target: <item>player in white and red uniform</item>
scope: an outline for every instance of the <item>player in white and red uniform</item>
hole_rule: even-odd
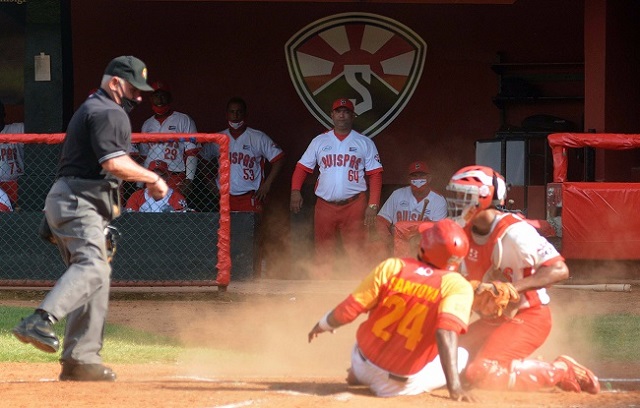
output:
[[[184,212],[188,210],[185,198],[181,193],[169,187],[166,196],[158,200],[155,199],[151,196],[146,188],[140,189],[133,193],[127,201],[125,208],[125,212],[151,212],[155,213],[162,212]],[[167,162],[159,160],[151,162],[147,169],[153,171],[165,180],[169,177]]]
[[[320,277],[327,277],[329,273],[326,263],[334,259],[337,240],[339,234],[350,259],[354,261],[362,258],[362,249],[365,238],[365,226],[373,226],[379,206],[383,169],[377,149],[372,140],[352,129],[355,114],[353,102],[345,98],[341,98],[333,102],[331,116],[334,123],[334,128],[314,138],[298,162],[293,174],[290,209],[295,213],[299,212],[303,204],[303,200],[300,190],[305,179],[318,165],[320,174],[315,187],[315,193],[318,198],[315,207],[314,222],[316,254],[316,274]],[[369,177],[369,197],[367,198],[367,181],[365,176]]]
[[[390,196],[377,214],[376,223],[377,238],[382,241],[383,247],[377,253],[387,254],[398,223],[404,226],[412,225],[412,233],[403,235],[404,240],[409,241],[417,235],[417,227],[420,222],[427,221],[437,221],[447,217],[447,204],[445,198],[431,189],[430,185],[431,179],[430,171],[425,161],[417,161],[410,164],[408,169],[409,185],[395,190]],[[395,253],[395,256],[407,256],[415,250],[409,252]],[[410,245],[406,245],[407,250]]]
[[[5,191],[0,188],[0,212],[12,212],[13,210],[12,205],[9,198]]]
[[[177,141],[162,143],[140,143],[137,147],[137,153],[144,158],[143,166],[148,167],[152,161],[161,160],[167,163],[169,171],[168,186],[186,195],[195,176],[197,165],[197,155],[201,145],[190,141]],[[180,133],[191,134],[198,132],[194,121],[190,116],[172,109],[172,98],[169,87],[165,83],[155,82],[151,85],[154,91],[151,95],[152,108],[155,114],[144,122],[141,129],[141,133]],[[136,153],[136,147],[131,150],[132,155]]]
[[[598,393],[600,388],[597,378],[592,372],[568,356],[560,356],[553,363],[525,359],[543,344],[552,329],[551,313],[548,306],[550,299],[545,288],[568,278],[569,272],[563,258],[551,244],[544,238],[524,219],[517,215],[499,211],[496,206],[503,205],[506,194],[506,185],[503,177],[487,166],[468,166],[455,173],[447,186],[452,196],[447,198],[450,215],[465,228],[470,244],[469,253],[464,262],[462,272],[468,279],[489,283],[496,281],[511,282],[520,295],[520,301],[506,310],[504,316],[496,319],[480,318],[470,326],[467,334],[461,339],[461,345],[470,352],[470,360],[465,373],[467,380],[474,386],[479,388],[526,391],[557,387],[568,391]]]
[[[422,227],[420,248],[417,258],[390,258],[378,265],[360,284],[357,289],[336,307],[329,312],[313,327],[308,336],[309,343],[322,332],[334,330],[353,321],[361,314],[368,314],[367,319],[358,328],[347,380],[350,385],[361,384],[368,385],[377,396],[387,397],[403,395],[415,395],[447,385],[452,399],[459,401],[475,401],[473,395],[462,389],[459,374],[466,364],[468,353],[463,349],[457,347],[458,336],[467,330],[473,298],[473,288],[456,270],[468,250],[468,241],[463,229],[448,219],[433,223],[425,223]]]
[[[228,100],[226,116],[229,127],[219,133],[227,135],[229,139],[230,169],[230,211],[262,212],[264,202],[271,188],[273,182],[282,169],[284,162],[284,151],[267,135],[261,131],[248,127],[246,122],[247,110],[246,102],[240,98],[235,97]],[[220,155],[218,145],[214,143],[205,143],[199,156],[206,162],[207,174],[210,183],[215,182],[217,187],[217,174],[215,167]],[[270,162],[271,168],[268,175],[265,174],[266,161]]]
[[[0,189],[4,190],[13,204],[16,204],[18,199],[18,178],[24,174],[24,144],[20,143],[0,143]],[[5,134],[20,134],[24,133],[24,123],[18,123],[6,124],[5,121],[6,114],[4,104],[0,103],[0,133]]]

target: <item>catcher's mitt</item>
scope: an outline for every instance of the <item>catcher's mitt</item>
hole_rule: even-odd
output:
[[[518,302],[520,297],[517,291],[511,283],[498,281],[494,281],[490,283],[485,283],[478,281],[471,281],[474,291],[474,298],[472,310],[477,313],[483,318],[497,318],[502,316],[506,307],[511,302]]]

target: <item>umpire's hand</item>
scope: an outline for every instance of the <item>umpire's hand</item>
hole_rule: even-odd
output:
[[[159,200],[163,198],[167,195],[168,191],[168,187],[165,181],[160,176],[155,182],[146,184],[147,189],[149,193],[155,200]]]

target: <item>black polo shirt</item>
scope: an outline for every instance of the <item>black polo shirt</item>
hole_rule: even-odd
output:
[[[127,154],[131,141],[131,124],[128,116],[121,106],[115,103],[104,91],[100,89],[85,101],[74,114],[68,126],[57,171],[57,177],[70,176],[88,179],[103,179],[106,175],[100,164],[106,160]]]

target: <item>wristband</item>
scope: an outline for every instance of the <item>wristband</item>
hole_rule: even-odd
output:
[[[328,317],[331,312],[332,311],[328,311],[318,322],[318,327],[324,331],[328,331],[332,332],[335,331],[335,328],[331,326],[328,322]]]

